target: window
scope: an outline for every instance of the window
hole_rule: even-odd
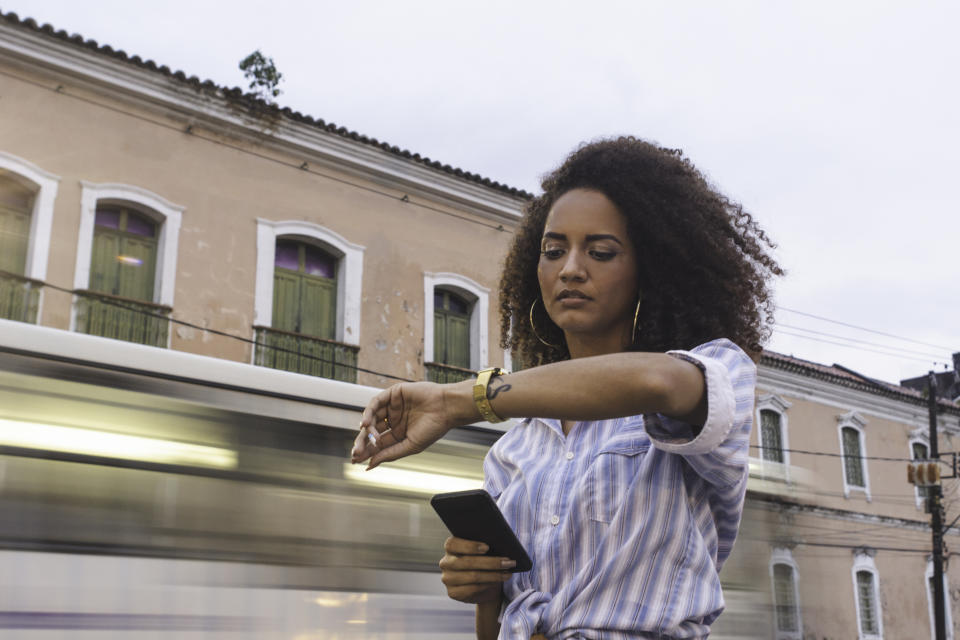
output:
[[[336,333],[336,277],[337,261],[335,257],[313,245],[293,240],[282,239],[277,241],[275,259],[273,316],[272,328],[332,340]]]
[[[53,209],[59,178],[16,156],[0,152],[0,318],[34,323],[39,321],[43,281],[46,277]]]
[[[425,324],[424,331],[424,360],[427,379],[436,382],[453,382],[470,377],[473,371],[486,367],[488,360],[488,306],[489,290],[470,279],[454,273],[424,273]]]
[[[435,289],[434,296],[434,362],[462,368],[469,368],[470,362],[470,336],[469,332],[470,312],[471,305],[467,300],[453,292],[442,289]]]
[[[851,491],[863,491],[868,501],[870,500],[869,477],[866,459],[867,458],[864,435],[864,429],[866,422],[857,412],[852,411],[838,417],[838,432],[840,443],[844,489],[844,496],[849,497]]]
[[[774,411],[765,409],[760,411],[761,439],[762,455],[763,459],[772,462],[783,463],[784,457],[781,434],[780,415]]]
[[[929,560],[926,565],[924,580],[926,587],[931,639],[935,638],[934,584],[934,570],[932,560]],[[945,601],[944,612],[946,636],[947,640],[952,640],[954,636],[949,593],[949,584],[946,569],[943,572],[943,592],[945,595]]]
[[[769,476],[789,482],[789,452],[787,426],[788,417],[787,412],[791,404],[779,396],[772,394],[758,396],[756,420],[759,426],[758,435],[760,448],[761,468],[765,476]]]
[[[775,549],[772,554],[770,567],[773,590],[775,636],[777,640],[799,640],[802,636],[802,627],[799,604],[797,580],[797,567],[791,553],[788,549]]]
[[[77,297],[73,319],[73,329],[85,333],[159,347],[169,346],[168,317],[172,309],[175,288],[176,262],[180,223],[184,209],[142,188],[118,184],[96,184],[81,182],[81,215],[74,286]]]
[[[910,441],[910,451],[912,460],[925,460],[929,458],[929,447],[925,441],[914,439]],[[922,487],[918,486],[914,488],[917,501],[917,506],[924,506],[930,491],[930,487]]]
[[[866,640],[876,640],[882,637],[882,613],[879,603],[879,581],[873,558],[873,550],[860,548],[855,554],[853,573],[854,591],[859,633],[859,638]]]
[[[863,463],[860,445],[860,433],[855,429],[851,427],[844,427],[842,430],[843,452],[844,461],[845,479],[848,485],[858,487],[864,487]]]
[[[253,354],[254,364],[356,383],[359,333],[363,247],[349,242],[334,232],[309,222],[298,221],[280,222],[258,219],[257,264],[254,325],[257,346]]]

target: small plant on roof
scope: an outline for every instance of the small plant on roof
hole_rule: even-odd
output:
[[[244,58],[239,64],[239,68],[243,71],[246,79],[250,80],[249,88],[265,101],[272,103],[272,99],[280,95],[281,91],[277,86],[283,77],[276,67],[272,58],[265,57],[259,49]]]

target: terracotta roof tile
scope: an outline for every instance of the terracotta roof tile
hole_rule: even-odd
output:
[[[182,70],[172,71],[165,65],[159,65],[151,59],[143,60],[139,55],[129,55],[123,51],[76,34],[68,35],[66,31],[56,29],[50,24],[38,25],[33,18],[21,18],[14,12],[3,13],[0,9],[0,19],[12,24],[45,34],[71,44],[77,45],[135,66],[165,75],[214,96],[219,96],[259,113],[278,113],[294,121],[315,127],[367,145],[380,148],[390,153],[432,168],[522,199],[531,199],[533,195],[528,192],[452,166],[358,133],[347,128],[302,114],[285,107],[281,108],[237,87],[229,88],[220,86],[208,79],[202,81],[195,76],[187,76]]]
[[[912,404],[927,405],[926,396],[920,391],[865,376],[840,365],[826,365],[767,350],[763,350],[761,357],[761,364],[789,371],[887,397],[895,398]],[[945,399],[938,399],[938,406],[943,410],[960,416],[960,406]]]

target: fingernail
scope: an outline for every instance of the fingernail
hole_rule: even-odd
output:
[[[516,566],[516,561],[515,561],[511,559],[502,559],[501,562],[501,567],[504,568],[512,568]]]
[[[488,545],[484,544],[479,544],[477,547],[478,552],[482,554],[486,553],[489,549]]]

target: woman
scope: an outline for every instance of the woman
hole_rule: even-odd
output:
[[[422,383],[396,385],[378,394],[364,411],[352,461],[370,460],[370,466],[423,450],[454,426],[509,417],[526,417],[493,446],[484,463],[485,483],[535,564],[530,572],[511,574],[509,560],[484,556],[480,543],[450,537],[440,564],[450,597],[477,604],[477,638],[527,639],[704,638],[723,607],[718,571],[732,549],[743,508],[756,367],[747,353],[759,354],[772,313],[767,279],[783,272],[768,252],[774,246],[743,209],[717,192],[682,154],[628,137],[583,145],[542,182],[543,194],[531,201],[504,266],[501,282],[501,327],[508,344],[524,363],[541,365],[507,375],[481,375],[486,394],[473,398],[474,381],[445,385]]]

